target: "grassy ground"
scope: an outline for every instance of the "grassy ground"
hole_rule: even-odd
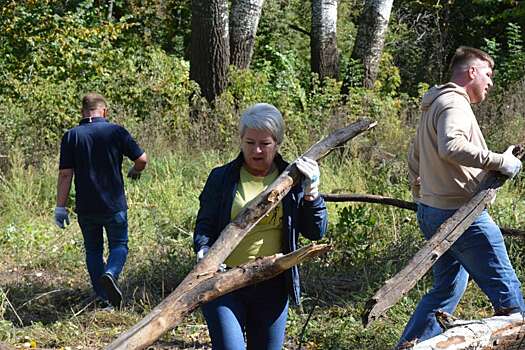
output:
[[[0,179],[0,341],[19,347],[78,349],[102,348],[132,326],[172,291],[195,263],[191,247],[192,230],[198,205],[197,198],[210,169],[234,157],[232,153],[153,150],[149,151],[151,162],[140,181],[126,183],[129,205],[130,255],[120,281],[125,297],[124,310],[109,312],[97,310],[91,301],[91,291],[85,266],[81,235],[74,213],[71,224],[64,231],[55,227],[52,220],[56,178],[56,159],[43,159],[37,167],[26,166],[20,157],[12,156],[10,169]],[[422,243],[413,212],[370,204],[329,203],[330,229],[325,241],[334,244],[330,254],[302,266],[304,301],[302,307],[291,309],[287,330],[286,349],[388,349],[392,347],[420,297],[430,285],[429,277],[425,278],[381,319],[365,330],[361,324],[361,315],[364,305],[385,280],[401,269]],[[349,147],[332,155],[323,162],[321,190],[325,192],[349,192],[379,194],[409,200],[402,157],[386,156],[384,152],[372,151],[361,160],[357,158],[357,149]],[[209,349],[210,345],[206,327],[200,312],[196,311],[156,343],[155,349]],[[496,221],[510,227],[523,227],[522,178],[504,188],[492,210]],[[457,311],[460,317],[480,317],[491,314],[490,305],[480,291],[472,284]],[[525,277],[523,253],[520,240],[508,239],[513,261],[521,278]],[[365,147],[358,152],[367,152]]]

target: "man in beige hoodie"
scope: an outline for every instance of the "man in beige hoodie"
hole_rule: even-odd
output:
[[[489,170],[499,171],[512,178],[521,170],[521,161],[512,154],[513,145],[501,154],[489,151],[470,105],[482,102],[491,88],[494,61],[486,52],[469,47],[459,47],[451,61],[452,76],[449,83],[431,88],[423,97],[421,118],[414,141],[410,148],[408,157],[409,177],[414,198],[418,205],[417,217],[420,228],[427,240],[431,238],[439,226],[474,195],[477,187]],[[421,300],[406,327],[398,345],[411,341],[422,341],[442,333],[435,316],[437,310],[453,313],[465,290],[470,276],[489,298],[497,314],[525,311],[521,287],[509,259],[500,230],[485,210],[441,258],[433,266],[433,287]]]

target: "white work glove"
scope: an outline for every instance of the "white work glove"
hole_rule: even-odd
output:
[[[198,263],[205,257],[209,250],[209,247],[205,246],[204,245],[197,253],[197,263]],[[218,271],[223,272],[225,272],[227,269],[227,265],[223,263],[219,265],[219,267]]]
[[[299,171],[304,175],[304,179],[302,183],[303,190],[305,195],[314,197],[313,199],[317,198],[319,195],[318,189],[320,181],[320,174],[319,167],[316,161],[307,157],[301,157],[296,161],[296,165]]]
[[[521,169],[522,163],[519,159],[512,154],[514,147],[513,145],[508,147],[508,148],[503,154],[503,163],[499,171],[510,178],[512,178],[518,174]]]
[[[204,258],[204,256],[208,253],[209,247],[205,246],[204,245],[197,253],[197,258],[196,256],[197,262],[197,263]]]
[[[133,179],[131,180],[136,180],[140,178],[141,174],[141,172],[136,170],[134,167],[135,166],[131,166],[127,174],[127,177]]]
[[[69,225],[70,223],[69,217],[67,211],[65,207],[56,207],[54,211],[55,224],[60,228],[64,229],[65,228],[65,224]]]

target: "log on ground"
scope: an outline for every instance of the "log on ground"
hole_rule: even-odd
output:
[[[441,334],[437,336],[414,345],[411,349],[416,350],[460,350],[464,349],[503,350],[512,350],[525,349],[525,320],[522,314],[517,313],[507,316],[496,316],[479,320],[455,320],[447,324],[448,329]]]

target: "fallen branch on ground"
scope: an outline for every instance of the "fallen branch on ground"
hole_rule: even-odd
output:
[[[447,327],[444,333],[420,343],[416,343],[411,349],[416,350],[462,350],[473,349],[496,350],[525,349],[525,321],[522,314],[517,313],[507,316],[498,316],[477,320],[464,320],[450,319],[450,315],[442,313],[435,316]]]
[[[364,194],[332,194],[320,193],[326,202],[359,202],[383,204],[392,206],[413,211],[417,211],[417,204],[413,202],[401,200],[393,198],[376,195]],[[525,231],[511,228],[499,227],[503,235],[516,237],[525,238]]]
[[[145,317],[128,331],[119,336],[115,341],[108,345],[107,349],[142,349],[153,343],[164,333],[178,324],[189,311],[182,310],[186,305],[186,301],[190,293],[194,293],[205,280],[202,276],[213,274],[246,235],[259,221],[265,215],[278,205],[294,184],[300,180],[301,176],[295,164],[291,163],[284,171],[269,187],[250,202],[222,232],[207,254],[194,268],[171,294]],[[360,120],[344,128],[337,130],[324,139],[315,144],[307,151],[303,155],[315,160],[320,160],[328,154],[335,148],[343,144],[354,137],[374,127],[377,123],[367,120]],[[237,286],[233,290],[241,287]]]

